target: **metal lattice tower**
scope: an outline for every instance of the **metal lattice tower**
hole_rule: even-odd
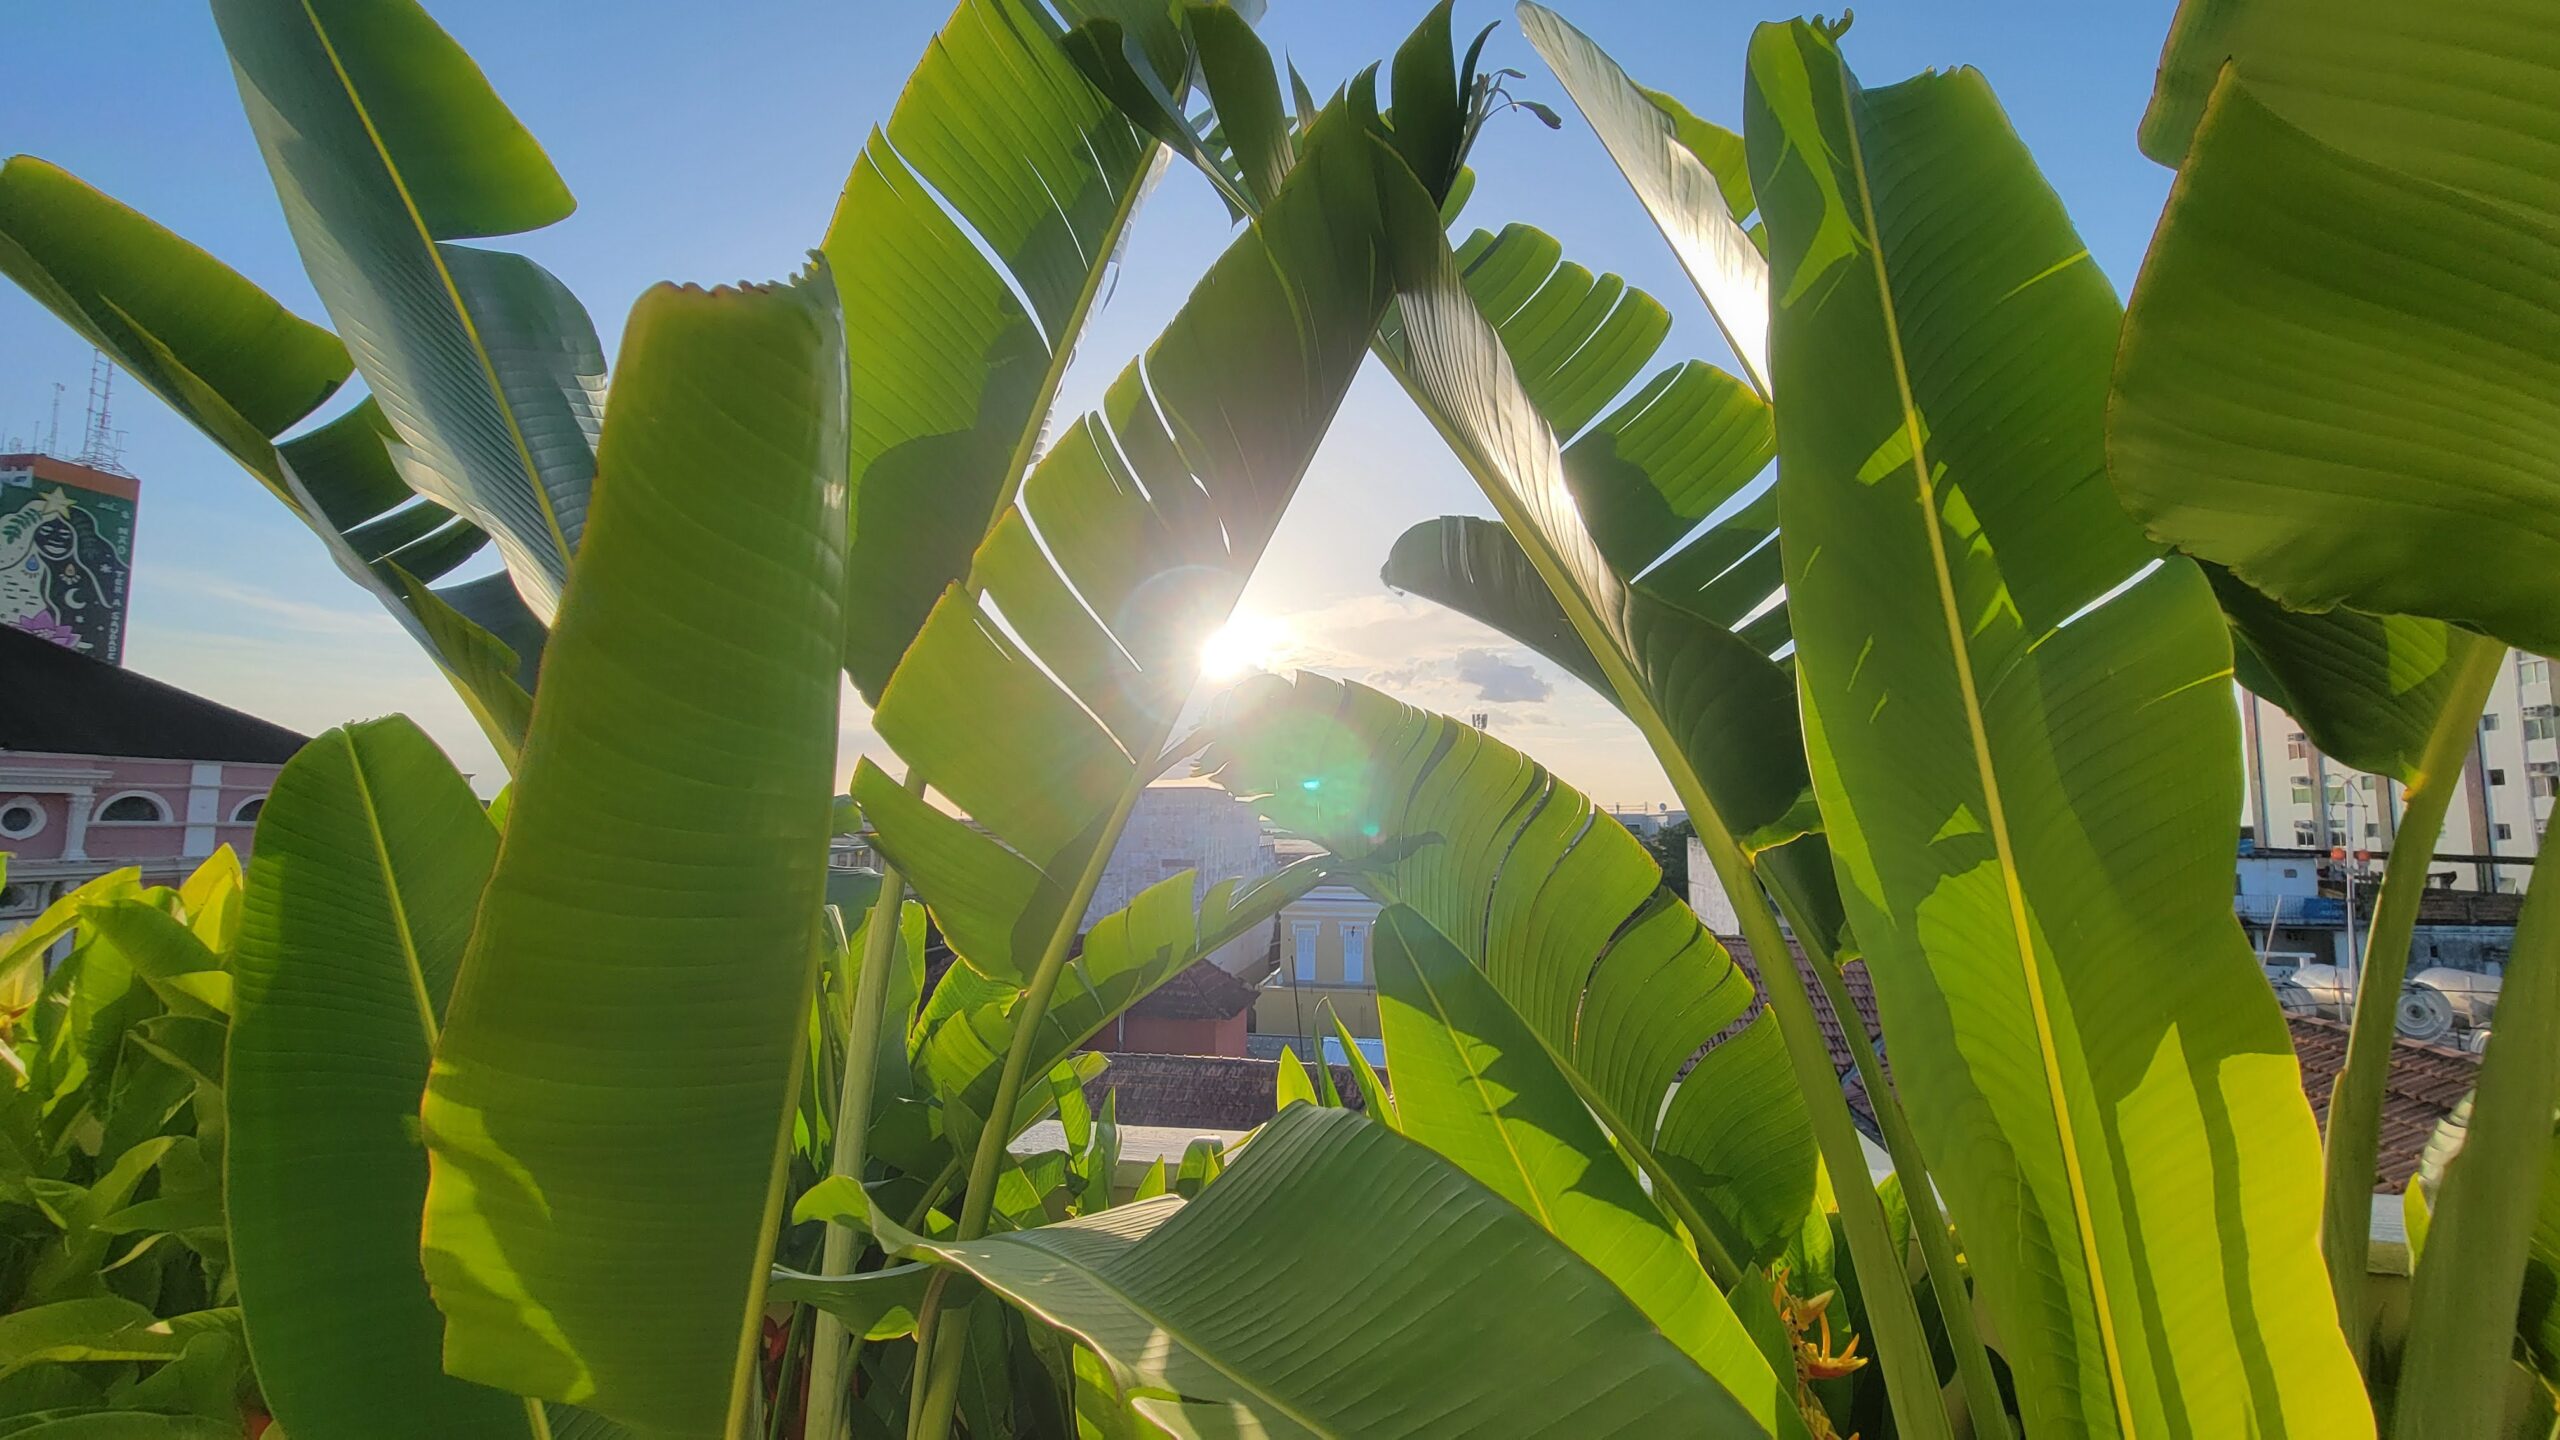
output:
[[[88,407],[84,425],[83,449],[75,458],[77,462],[95,469],[120,475],[126,473],[122,467],[120,433],[113,429],[111,421],[112,383],[115,367],[102,351],[93,351]]]

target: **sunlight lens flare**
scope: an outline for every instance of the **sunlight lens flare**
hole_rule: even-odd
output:
[[[1288,642],[1288,627],[1274,618],[1241,610],[1230,617],[1227,623],[1206,637],[1201,648],[1201,674],[1211,681],[1231,681],[1252,673],[1275,669]]]

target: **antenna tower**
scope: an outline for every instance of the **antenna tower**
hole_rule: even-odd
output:
[[[49,423],[42,445],[43,452],[50,455],[59,454],[59,422],[65,386],[60,382],[53,382],[52,387],[52,396]]]
[[[88,408],[84,426],[84,447],[76,458],[77,463],[110,473],[123,474],[120,437],[111,425],[111,401],[114,366],[101,351],[93,351]]]

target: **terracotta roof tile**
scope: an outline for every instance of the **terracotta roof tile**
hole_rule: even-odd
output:
[[[1167,1055],[1107,1052],[1108,1068],[1087,1086],[1089,1100],[1098,1111],[1106,1092],[1117,1093],[1117,1121],[1126,1124],[1244,1131],[1271,1119],[1276,1112],[1278,1062],[1239,1057]],[[1365,1108],[1350,1066],[1333,1065],[1334,1079],[1349,1109]]]
[[[2377,1192],[2395,1194],[2405,1189],[2436,1126],[2476,1084],[2479,1056],[2395,1037],[2391,1069],[2385,1087],[2375,1181]],[[2287,1017],[2307,1096],[2324,1129],[2331,1093],[2345,1057],[2348,1027],[2340,1022],[2308,1016]]]

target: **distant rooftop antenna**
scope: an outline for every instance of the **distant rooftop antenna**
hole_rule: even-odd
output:
[[[54,382],[49,422],[42,444],[43,452],[50,455],[59,454],[59,422],[63,395],[66,387],[60,382]]]
[[[77,463],[114,474],[124,474],[119,434],[111,424],[111,404],[114,367],[102,351],[93,351],[88,410],[84,426],[84,447],[76,458]]]

